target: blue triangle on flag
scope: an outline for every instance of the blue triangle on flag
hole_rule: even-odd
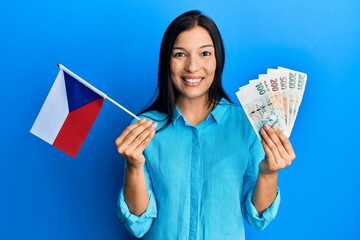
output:
[[[73,111],[97,99],[101,98],[103,97],[99,95],[84,85],[80,82],[64,71],[63,71],[66,89],[67,97],[68,100],[69,112]]]

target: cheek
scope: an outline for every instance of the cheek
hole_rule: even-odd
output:
[[[179,65],[173,61],[170,61],[170,73],[173,74],[171,75],[176,74],[177,71],[178,73]]]
[[[209,73],[215,73],[217,64],[216,63],[215,59],[214,61],[212,61],[208,62],[207,67]]]

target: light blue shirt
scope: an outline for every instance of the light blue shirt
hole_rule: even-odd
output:
[[[260,217],[251,201],[253,189],[257,179],[259,162],[264,158],[264,152],[262,146],[241,107],[230,103],[224,98],[202,123],[196,126],[190,125],[176,107],[172,123],[164,130],[156,134],[144,152],[146,163],[144,167],[150,201],[146,211],[140,216],[131,214],[124,200],[124,193],[122,188],[118,201],[118,214],[128,230],[136,236],[144,239],[159,240],[240,240],[245,239],[245,234],[243,218],[251,225],[260,230],[264,229],[276,216],[280,202],[280,191],[272,204]],[[165,123],[158,120],[164,119],[165,115],[155,111],[151,111],[142,116],[158,122],[158,128]]]

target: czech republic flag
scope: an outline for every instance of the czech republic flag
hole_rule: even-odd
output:
[[[76,156],[102,107],[103,101],[106,95],[102,93],[61,65],[59,65],[60,70],[50,91],[30,131],[33,134],[66,153],[72,157]]]

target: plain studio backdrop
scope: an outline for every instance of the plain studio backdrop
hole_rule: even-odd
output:
[[[26,1],[14,0],[0,2],[1,151],[0,155],[0,239],[133,239],[117,217],[116,203],[123,179],[123,160],[114,148],[114,141],[131,120],[130,116],[106,100],[100,113],[77,157],[72,158],[33,135],[29,131],[58,73],[57,62],[62,64],[135,113],[139,112],[148,104],[156,89],[159,49],[162,36],[169,23],[179,14],[196,8],[213,18],[221,32],[225,43],[226,57],[224,80],[225,89],[238,105],[235,93],[238,88],[270,68],[281,66],[308,73],[308,80],[302,104],[290,139],[298,156],[291,167],[280,172],[279,184],[282,192],[282,203],[277,217],[264,232],[257,232],[246,225],[247,239],[307,240],[318,239],[360,239],[360,206],[357,201],[360,195],[359,118],[360,20],[360,2],[356,0],[306,0],[302,1],[288,0],[263,1],[245,0],[152,1],[146,0],[58,1],[40,0]]]

